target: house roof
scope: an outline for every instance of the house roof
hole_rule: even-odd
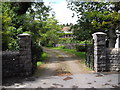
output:
[[[70,27],[66,27],[68,26],[64,27],[63,28],[61,31],[69,31],[70,29]]]

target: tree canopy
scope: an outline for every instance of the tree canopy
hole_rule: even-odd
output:
[[[44,35],[45,34],[49,33],[53,33],[56,34],[53,32],[60,29],[60,26],[56,23],[58,23],[56,19],[54,17],[50,17],[50,15],[49,13],[52,9],[48,6],[45,5],[44,2],[2,2],[2,34],[2,46],[3,46],[2,50],[18,50],[19,48],[18,42],[17,39],[18,39],[17,35],[23,33],[28,33],[32,34],[33,39],[32,37],[34,43],[38,44],[42,43],[43,39],[42,41]],[[54,40],[56,36],[55,35],[51,37],[55,37],[53,38]],[[44,37],[45,38],[50,37],[48,36],[46,37]]]
[[[120,10],[120,2],[106,2],[108,3],[101,2],[97,3],[99,2],[74,2],[68,1],[68,8],[69,8],[74,11],[75,11],[78,17],[77,25],[75,25],[73,26],[74,30],[74,35],[76,35],[76,39],[81,40],[86,40],[91,38],[91,34],[98,31],[106,32],[108,34],[110,42],[114,44],[110,44],[110,47],[114,47],[115,41],[117,40],[115,40],[116,38],[115,31],[120,29],[120,24],[119,26],[120,20],[120,13],[117,12]],[[73,16],[74,18],[74,13]]]

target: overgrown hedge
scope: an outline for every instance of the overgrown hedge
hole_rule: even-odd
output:
[[[76,50],[82,52],[86,52],[87,48],[85,44],[81,45],[76,45]]]
[[[37,59],[35,60],[40,61],[41,60],[41,56],[43,52],[43,50],[41,46],[35,43],[32,43],[32,53],[33,59]]]
[[[31,48],[32,52],[32,59],[35,64],[32,65],[34,65],[33,68],[34,69],[33,72],[34,74],[34,70],[35,71],[37,67],[37,63],[38,61],[42,61],[42,58],[41,58],[43,51],[42,47],[36,43],[32,43],[32,50]]]

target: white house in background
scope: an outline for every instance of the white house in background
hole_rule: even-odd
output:
[[[72,38],[73,37],[73,33],[74,32],[70,31],[70,27],[68,26],[64,27],[63,27],[62,31],[61,29],[62,33],[66,34],[63,36],[61,37],[63,38]]]

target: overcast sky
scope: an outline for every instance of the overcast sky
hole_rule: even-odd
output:
[[[73,12],[67,8],[67,4],[66,0],[44,0],[46,5],[48,5],[48,4],[53,8],[53,10],[56,14],[55,13],[56,18],[59,22],[60,24],[64,24],[71,23],[75,24],[77,19],[77,16],[73,18],[72,19],[72,14]],[[50,1],[52,3],[49,4],[49,3]]]

